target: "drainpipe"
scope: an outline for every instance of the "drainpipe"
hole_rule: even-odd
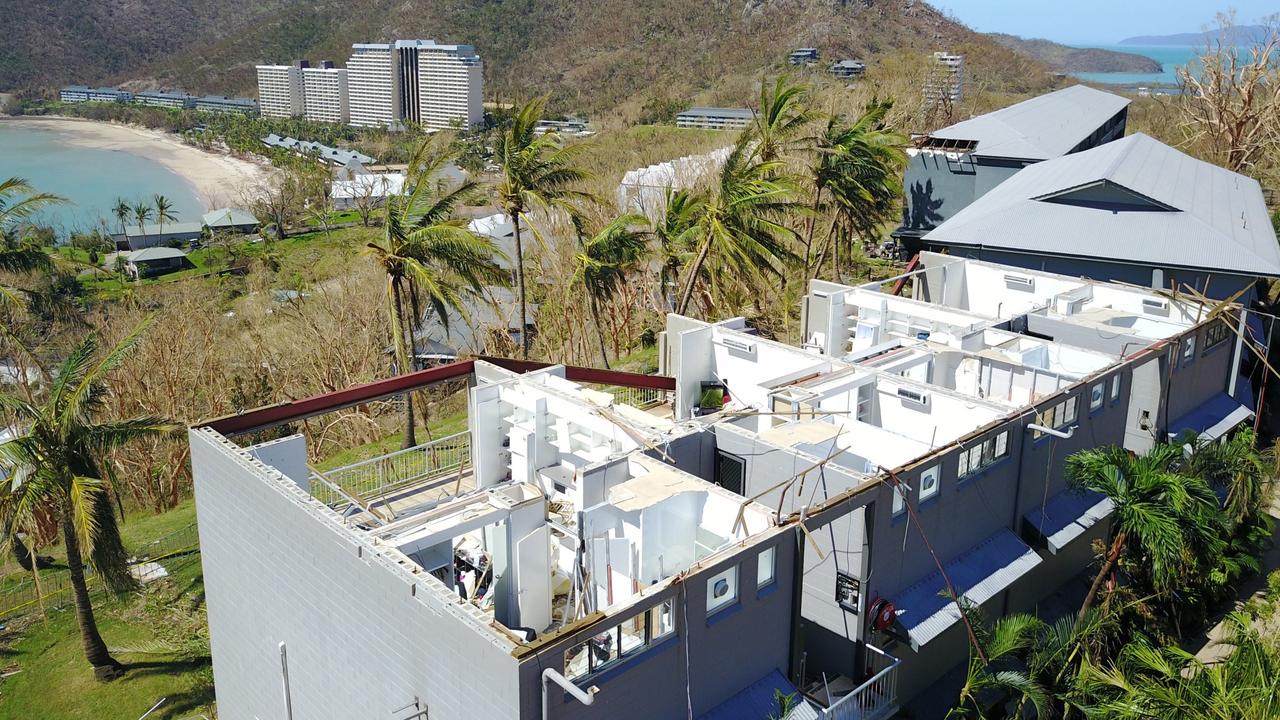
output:
[[[1069,439],[1073,436],[1074,432],[1078,426],[1072,426],[1065,432],[1033,423],[1026,426],[1026,430],[1036,430],[1049,435],[1063,439]]]
[[[596,686],[592,686],[585,692],[580,689],[559,672],[551,668],[545,668],[542,673],[542,720],[546,720],[550,717],[549,702],[548,681],[553,681],[585,706],[592,706],[596,694],[599,690]]]
[[[283,695],[285,706],[285,720],[293,720],[290,684],[289,679],[286,645],[282,640],[279,645],[282,674]]]

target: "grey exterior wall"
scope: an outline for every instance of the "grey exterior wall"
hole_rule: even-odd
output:
[[[190,439],[219,717],[228,720],[284,718],[279,642],[287,643],[294,720],[396,720],[411,713],[392,714],[393,710],[421,698],[434,720],[519,717],[521,697],[517,661],[498,641],[457,615],[464,611],[441,585],[375,555],[370,546],[336,525],[337,516],[262,464],[244,458],[211,431],[191,430]]]
[[[902,225],[893,234],[902,237],[918,237],[939,225],[1031,162],[977,157],[970,154],[962,154],[958,160],[950,160],[941,152],[921,151],[909,160],[904,176],[904,203]]]
[[[787,674],[791,639],[791,617],[796,533],[785,530],[735,556],[697,570],[680,583],[662,589],[634,606],[633,610],[568,634],[523,660],[520,666],[521,692],[521,718],[532,720],[541,716],[540,668],[564,669],[564,654],[569,648],[670,598],[675,598],[676,636],[658,643],[635,656],[582,681],[579,685],[599,687],[593,706],[583,706],[558,687],[550,689],[550,718],[561,719],[651,720],[655,718],[682,718],[707,712],[775,669]],[[707,580],[733,564],[738,563],[738,602],[708,617],[706,608]],[[756,588],[758,554],[769,546],[775,547],[775,581],[764,588]],[[473,718],[506,718],[515,716],[474,714]]]

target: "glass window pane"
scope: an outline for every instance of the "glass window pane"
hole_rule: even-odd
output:
[[[1008,433],[1006,430],[995,437],[995,455],[997,458],[1004,457],[1008,452]]]
[[[905,490],[899,487],[895,487],[891,489],[892,495],[892,512],[894,516],[904,511],[905,507]]]
[[[769,547],[759,553],[758,558],[757,587],[763,587],[773,582],[775,571],[776,547]]]
[[[934,466],[922,472],[921,477],[921,485],[920,496],[922,500],[936,495],[939,489],[939,466]]]
[[[652,642],[671,634],[674,630],[674,601],[668,600],[652,608],[649,612],[650,616],[650,641]]]
[[[589,640],[568,649],[565,654],[564,673],[569,679],[575,679],[589,674],[590,670],[589,662],[591,641]]]
[[[976,471],[982,467],[982,448],[980,443],[979,445],[972,447],[969,451],[970,456],[969,463],[971,471]]]
[[[967,451],[963,451],[959,454],[958,463],[958,476],[963,477],[967,475],[970,470]]]
[[[621,623],[618,627],[620,653],[624,656],[643,648],[645,644],[645,616],[642,614]]]
[[[1097,383],[1092,386],[1090,392],[1090,410],[1096,410],[1101,408],[1104,402],[1105,394],[1105,388],[1104,383]]]
[[[1062,424],[1065,425],[1070,424],[1075,422],[1077,418],[1077,398],[1073,396],[1066,399],[1064,403],[1064,418]]]
[[[707,612],[710,614],[731,604],[736,600],[738,589],[738,569],[735,565],[727,568],[709,579],[707,583]]]
[[[981,446],[982,452],[982,462],[983,466],[990,464],[994,458],[994,439],[984,440]]]
[[[1118,374],[1111,379],[1111,400],[1114,401],[1119,397],[1120,392],[1121,376]]]

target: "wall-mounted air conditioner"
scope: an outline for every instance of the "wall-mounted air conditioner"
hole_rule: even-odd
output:
[[[715,338],[714,342],[728,349],[739,352],[748,353],[755,353],[755,343],[744,341],[736,338],[728,337]]]
[[[921,405],[927,406],[929,398],[928,394],[923,392],[907,388],[897,388],[897,395],[903,399]]]
[[[1012,274],[1005,274],[1004,279],[1007,288],[1017,290],[1029,292],[1034,290],[1034,278]]]
[[[1151,314],[1168,315],[1169,309],[1169,304],[1167,300],[1155,298],[1145,298],[1141,301],[1144,312]]]

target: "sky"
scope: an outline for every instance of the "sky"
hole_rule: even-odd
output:
[[[1030,38],[1044,38],[1068,44],[1113,44],[1125,38],[1138,35],[1158,35],[1198,31],[1212,22],[1217,12],[1231,8],[1237,10],[1237,22],[1247,24],[1280,10],[1280,3],[1270,0],[1085,0],[930,0],[930,4],[953,15],[971,28],[985,32],[1003,32]]]

